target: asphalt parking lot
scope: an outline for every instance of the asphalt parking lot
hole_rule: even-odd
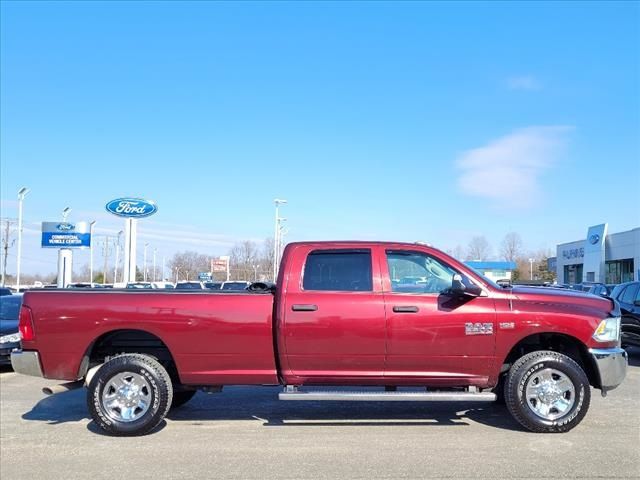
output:
[[[233,387],[216,396],[199,393],[190,403],[171,414],[155,433],[139,438],[114,438],[100,434],[88,417],[83,389],[44,398],[40,388],[53,382],[15,374],[5,367],[0,375],[0,475],[3,479],[74,478],[136,478],[277,478],[288,479],[315,478],[610,478],[640,478],[640,348],[631,351],[629,372],[624,384],[604,399],[594,390],[591,408],[583,423],[567,434],[544,435],[528,433],[517,426],[503,406],[491,404],[337,403],[278,402],[276,388]]]

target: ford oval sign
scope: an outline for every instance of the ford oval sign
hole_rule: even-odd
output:
[[[599,242],[600,238],[601,237],[597,234],[592,234],[589,238],[590,243],[593,245],[597,244]]]
[[[115,215],[128,218],[142,218],[150,216],[157,211],[157,206],[154,202],[137,198],[119,198],[111,201],[106,204],[106,210]]]

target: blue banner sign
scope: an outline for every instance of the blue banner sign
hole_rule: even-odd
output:
[[[115,199],[107,203],[105,207],[107,211],[117,216],[128,218],[142,218],[147,217],[156,213],[157,209],[155,202],[138,198],[127,198],[129,197]]]
[[[42,222],[42,235],[41,246],[45,248],[87,248],[91,246],[91,240],[90,227],[88,222],[78,222],[74,223],[66,222]]]

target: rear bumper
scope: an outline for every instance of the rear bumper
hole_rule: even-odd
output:
[[[11,352],[16,349],[20,347],[20,342],[16,342],[12,343],[1,344],[0,351],[0,365],[11,365],[10,358]]]
[[[28,351],[16,350],[11,353],[11,363],[14,371],[21,374],[40,377],[43,377],[43,374],[38,352],[36,351]]]
[[[589,350],[599,374],[602,392],[605,392],[616,388],[621,384],[625,377],[627,368],[628,360],[626,351],[621,348],[598,349],[593,348]]]

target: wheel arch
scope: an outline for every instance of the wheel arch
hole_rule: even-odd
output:
[[[540,350],[549,350],[564,354],[571,358],[578,363],[585,372],[591,385],[596,388],[601,388],[601,382],[599,374],[593,359],[586,345],[577,338],[564,333],[554,332],[539,332],[524,337],[517,342],[511,349],[501,363],[500,375],[504,374],[516,360],[529,353]]]
[[[78,371],[78,378],[84,377],[89,369],[103,363],[107,358],[124,353],[136,353],[149,355],[154,358],[165,367],[172,379],[179,381],[178,369],[174,358],[166,342],[156,334],[139,328],[119,328],[104,332],[97,337],[87,346]]]

